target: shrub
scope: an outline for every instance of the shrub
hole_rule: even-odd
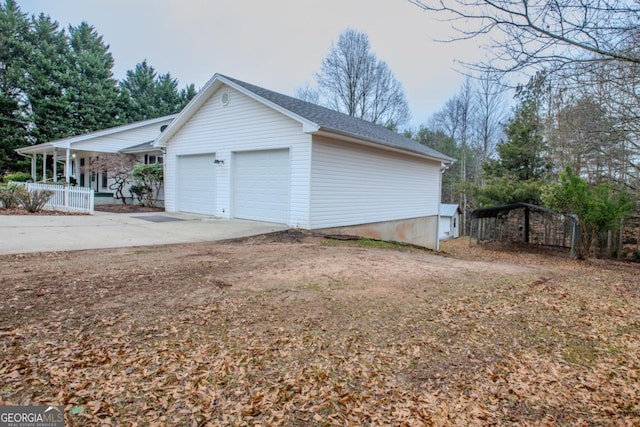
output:
[[[135,166],[131,172],[131,176],[134,184],[129,188],[132,195],[138,198],[140,205],[145,206],[152,207],[154,206],[163,183],[163,164],[142,164],[140,163]]]
[[[7,186],[0,186],[0,202],[4,208],[9,209],[14,209],[20,206],[20,197],[26,194],[28,195],[28,191],[23,187],[19,185],[9,185]]]
[[[3,177],[3,181],[6,183],[12,182],[28,182],[32,181],[32,177],[29,173],[21,172],[17,172],[15,173],[7,174]]]
[[[146,186],[142,185],[131,185],[129,189],[131,195],[137,199],[138,203],[142,206],[144,206],[151,194],[152,198],[152,189]]]
[[[19,204],[26,210],[31,213],[35,213],[41,211],[54,193],[50,190],[34,190],[32,191],[26,191],[18,195]]]

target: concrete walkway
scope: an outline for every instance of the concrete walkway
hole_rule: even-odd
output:
[[[92,215],[18,216],[0,215],[0,254],[8,254],[124,247],[212,241],[257,235],[287,229],[286,225],[242,220],[228,220],[192,214],[163,212],[119,214],[100,212],[96,212]]]

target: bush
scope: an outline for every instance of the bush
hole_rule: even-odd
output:
[[[136,198],[138,202],[141,206],[145,206],[145,203],[149,203],[147,201],[153,194],[152,189],[146,186],[142,185],[131,185],[129,189],[132,196]]]
[[[131,172],[131,176],[133,180],[133,184],[130,188],[130,191],[133,196],[137,197],[140,205],[150,207],[154,207],[163,183],[163,164],[151,164],[149,165],[140,163],[135,166]]]
[[[14,209],[20,207],[20,198],[25,196],[24,195],[28,195],[28,191],[23,187],[19,185],[10,185],[6,186],[0,186],[0,202],[4,208],[9,209]]]
[[[32,191],[26,191],[18,195],[19,204],[26,210],[31,213],[36,213],[43,209],[53,194],[53,191],[49,190],[34,190]]]
[[[14,173],[8,174],[3,177],[3,182],[8,183],[13,181],[14,182],[29,182],[33,180],[30,174],[29,173],[21,172],[18,172]]]

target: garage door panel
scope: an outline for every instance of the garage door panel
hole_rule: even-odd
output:
[[[177,208],[179,211],[211,215],[215,215],[215,168],[214,164],[215,154],[205,154],[178,156],[177,165],[177,203]]]
[[[289,217],[289,181],[290,177],[289,158],[289,150],[284,149],[235,153],[234,160],[234,217],[239,218],[281,223],[288,223]]]

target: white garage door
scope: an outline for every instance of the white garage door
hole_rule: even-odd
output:
[[[215,215],[215,174],[216,172],[214,164],[215,154],[200,154],[196,155],[177,156],[177,180],[176,184],[177,206],[178,211],[210,215]]]
[[[282,150],[270,150],[234,153],[234,184],[233,189],[234,211],[233,215],[237,218],[279,223],[289,223],[289,179],[290,175],[289,158],[289,149]]]

